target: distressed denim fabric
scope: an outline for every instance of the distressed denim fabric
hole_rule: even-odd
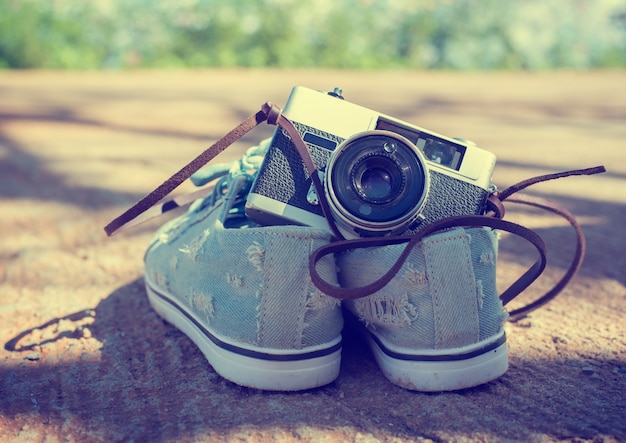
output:
[[[371,329],[395,345],[412,349],[439,350],[459,348],[479,342],[501,332],[507,315],[498,296],[496,285],[497,233],[489,228],[459,228],[429,236],[413,249],[399,272],[386,287],[367,297],[351,301],[345,301],[344,305]],[[337,256],[340,285],[349,287],[362,286],[371,282],[390,268],[402,251],[405,245],[394,245],[345,253]]]
[[[343,324],[339,301],[323,294],[311,282],[308,270],[309,255],[317,248],[330,241],[328,231],[301,226],[285,226],[225,228],[220,220],[221,201],[209,208],[193,210],[163,226],[157,233],[145,256],[146,277],[161,290],[175,297],[182,306],[192,313],[217,335],[255,346],[274,349],[300,349],[327,343],[339,337]],[[334,258],[330,257],[318,267],[326,279],[337,282]]]

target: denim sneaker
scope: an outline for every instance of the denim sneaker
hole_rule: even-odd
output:
[[[397,275],[382,289],[369,296],[343,302],[344,307],[358,318],[374,356],[383,373],[392,383],[411,390],[424,391],[449,391],[472,387],[495,379],[505,373],[508,367],[508,357],[503,324],[507,317],[495,286],[497,246],[497,233],[489,228],[459,228],[425,237],[412,251]],[[405,245],[394,245],[336,254],[340,285],[347,287],[364,286],[372,281],[370,270],[390,269]]]
[[[231,173],[222,177],[209,197],[195,202],[187,213],[163,226],[156,234],[145,255],[145,283],[150,303],[157,313],[184,333],[198,346],[217,373],[239,385],[266,390],[294,391],[313,388],[330,383],[339,375],[343,320],[339,301],[325,295],[314,286],[309,277],[308,262],[311,252],[330,241],[329,233],[325,230],[301,226],[281,226],[257,227],[244,216],[243,204],[252,179],[249,175]],[[319,266],[327,279],[336,282],[336,268],[332,258]],[[210,167],[212,172],[198,180],[204,182],[214,178],[216,167]]]

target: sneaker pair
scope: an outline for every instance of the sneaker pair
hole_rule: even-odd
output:
[[[211,195],[195,202],[186,213],[163,226],[156,234],[145,255],[145,282],[150,303],[158,314],[178,328],[198,346],[218,374],[240,385],[266,390],[292,391],[314,388],[330,383],[339,376],[344,312],[358,318],[380,368],[391,382],[408,389],[422,391],[456,390],[478,385],[500,377],[508,368],[508,358],[503,325],[507,316],[495,288],[497,244],[496,232],[486,228],[457,228],[427,237],[412,251],[395,278],[386,286],[372,295],[355,300],[342,302],[321,292],[312,282],[309,273],[309,258],[315,250],[331,241],[329,231],[305,226],[256,226],[245,217],[243,207],[252,178],[239,168],[231,169],[217,165],[195,175],[195,184],[203,184],[222,174]],[[393,245],[323,257],[316,268],[321,277],[332,284],[354,286],[367,284],[376,270],[387,269],[400,253],[400,246]]]

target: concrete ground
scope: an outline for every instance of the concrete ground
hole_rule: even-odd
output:
[[[626,343],[624,314],[626,310],[626,72],[491,73],[453,73],[249,70],[107,73],[0,72],[0,404],[0,441],[359,441],[626,441]],[[102,227],[268,100],[282,105],[295,84],[326,90],[340,85],[349,100],[443,134],[468,138],[499,157],[493,180],[501,188],[534,175],[605,164],[609,172],[597,176],[568,178],[532,187],[531,193],[559,201],[578,217],[588,238],[587,258],[580,273],[555,301],[520,322],[506,324],[511,368],[499,380],[461,392],[426,394],[408,391],[390,384],[377,368],[367,347],[347,325],[341,373],[335,382],[323,388],[299,393],[268,393],[240,387],[219,377],[187,337],[159,318],[150,308],[142,284],[142,256],[157,222],[108,239]],[[511,306],[541,295],[563,274],[573,249],[573,234],[564,221],[532,209],[510,207],[506,217],[534,228],[548,241],[550,257],[547,272]],[[503,288],[533,262],[532,252],[506,235],[501,242],[498,277]],[[237,158],[245,147],[271,134],[271,127],[264,126],[224,153],[219,161]]]

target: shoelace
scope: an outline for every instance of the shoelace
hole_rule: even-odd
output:
[[[230,163],[222,163],[205,167],[191,175],[190,179],[193,184],[200,187],[218,179],[210,193],[205,197],[195,200],[189,208],[189,212],[200,211],[207,207],[214,206],[218,201],[223,200],[223,205],[219,217],[223,225],[227,227],[241,226],[250,223],[245,214],[245,203],[252,183],[263,161],[264,156],[268,149],[271,139],[266,139],[257,145],[249,148],[240,159]]]
[[[146,212],[193,174],[234,142],[262,122],[281,127],[290,137],[306,168],[318,196],[321,208],[335,241],[315,251],[311,256],[309,267],[312,281],[320,289],[331,296],[342,299],[357,298],[369,295],[384,287],[395,275],[406,260],[410,251],[424,236],[443,230],[461,226],[483,226],[510,232],[527,240],[538,250],[539,258],[523,275],[501,294],[501,300],[505,306],[541,275],[546,265],[546,247],[543,239],[533,231],[520,225],[502,219],[505,213],[504,202],[532,205],[555,213],[564,217],[575,230],[577,238],[577,248],[568,271],[554,287],[537,300],[510,313],[511,319],[521,318],[554,298],[567,284],[580,268],[585,252],[585,239],[583,231],[573,215],[568,210],[554,202],[529,196],[518,192],[530,186],[545,181],[576,175],[590,175],[605,172],[604,166],[545,175],[522,181],[489,198],[486,215],[470,215],[442,219],[420,230],[417,234],[344,240],[334,223],[318,172],[305,143],[293,124],[281,114],[281,109],[267,101],[258,112],[252,115],[146,196],[106,226],[105,231],[109,236],[131,225],[135,225],[144,220]],[[360,288],[341,288],[325,282],[317,272],[316,265],[321,258],[329,254],[355,249],[398,244],[407,244],[397,261],[379,280]],[[226,195],[227,202],[224,211],[228,211],[237,206],[237,196],[246,194],[242,179],[240,184],[229,183],[230,198]],[[184,202],[191,202],[199,193],[193,193],[179,201],[167,202],[155,209],[162,212],[169,206],[178,206]]]

